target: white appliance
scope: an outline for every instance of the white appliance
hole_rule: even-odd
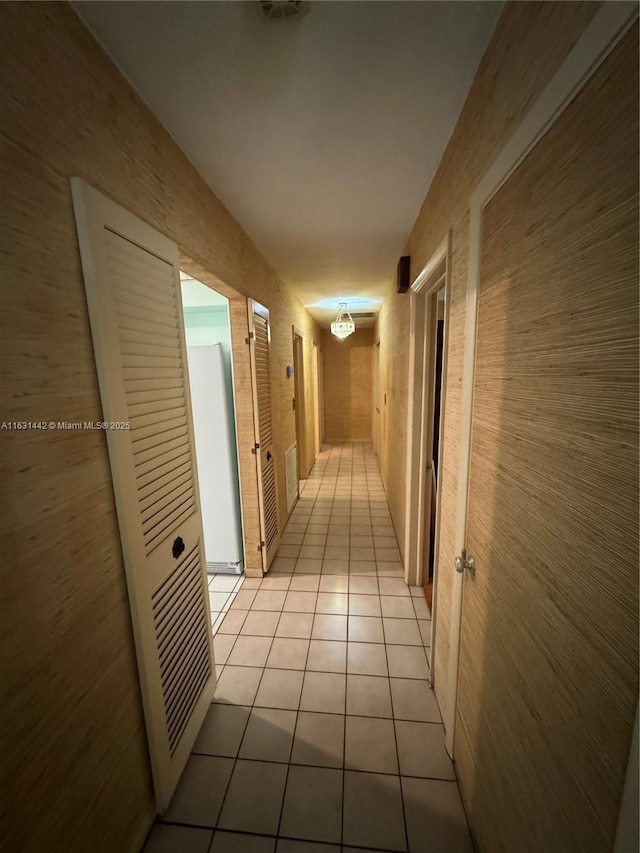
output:
[[[218,343],[213,345],[187,347],[188,362],[201,507],[204,535],[205,559],[207,571],[211,573],[242,573],[244,566],[243,560],[240,495],[230,359],[226,359],[223,344]]]

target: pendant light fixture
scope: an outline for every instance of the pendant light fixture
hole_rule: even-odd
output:
[[[341,340],[346,338],[350,335],[355,332],[355,324],[345,302],[339,303],[339,311],[335,321],[331,322],[331,333]]]

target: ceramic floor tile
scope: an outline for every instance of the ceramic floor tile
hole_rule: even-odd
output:
[[[381,616],[380,601],[380,597],[376,595],[369,595],[349,594],[349,615],[370,616]]]
[[[224,664],[227,660],[236,639],[236,634],[222,634],[218,633],[214,638],[214,658],[217,664]]]
[[[282,613],[278,625],[276,632],[276,637],[288,637],[293,638],[308,639],[311,635],[313,623],[313,614],[301,613]]]
[[[213,831],[200,828],[165,824],[156,822],[143,849],[143,853],[208,853],[213,835]]]
[[[423,646],[430,647],[431,643],[431,620],[418,620],[419,628],[423,643]]]
[[[388,674],[387,667],[387,661],[384,644],[361,643],[349,641],[348,646],[348,650],[347,671],[351,674],[385,676]]]
[[[309,647],[309,641],[304,639],[280,638],[276,637],[273,641],[267,662],[267,666],[271,668],[304,670],[307,659],[307,655]]]
[[[320,592],[325,592],[346,593],[348,589],[348,577],[340,575],[323,574],[320,578],[320,583],[319,588]]]
[[[213,703],[208,710],[193,748],[194,753],[220,756],[235,757],[239,749],[250,713],[249,708],[239,705]]]
[[[250,609],[251,605],[255,598],[258,590],[246,589],[241,589],[236,595],[230,607],[234,610],[246,610]]]
[[[429,686],[427,681],[395,678],[391,678],[390,683],[394,717],[396,719],[441,723],[441,718],[434,692]]]
[[[299,559],[322,559],[324,555],[324,545],[303,545],[300,550],[299,555]]]
[[[280,545],[277,552],[277,557],[284,557],[295,558],[299,555],[300,545]]]
[[[343,714],[345,709],[345,676],[341,674],[313,672],[306,672],[304,678],[304,682],[300,706],[300,710],[321,712]]]
[[[344,715],[299,711],[291,760],[295,764],[305,764],[317,766],[342,767],[344,747]]]
[[[241,577],[234,575],[222,575],[218,574],[211,578],[209,582],[209,588],[210,592],[226,592],[228,593],[234,590]]]
[[[242,666],[263,667],[266,663],[272,641],[271,637],[245,636],[239,635],[228,658],[228,664],[235,666]]]
[[[413,600],[413,604],[415,611],[416,616],[418,619],[431,620],[431,614],[426,602],[424,599],[414,598]]]
[[[349,641],[376,643],[384,643],[384,638],[382,623],[382,619],[378,617],[358,616],[350,615],[348,619],[348,635]]]
[[[389,671],[389,675],[393,677],[406,678],[429,679],[429,668],[424,648],[423,647],[411,646],[389,645],[387,648],[387,656]]]
[[[323,576],[328,575],[347,575],[349,570],[349,563],[348,559],[328,559],[325,557],[322,564],[322,572]]]
[[[382,577],[377,580],[380,587],[380,595],[399,595],[403,597],[411,597],[411,591],[412,587],[407,586],[407,585],[402,578],[392,578]]]
[[[229,592],[214,592],[210,591],[209,594],[210,607],[212,611],[222,611],[230,596]]]
[[[219,828],[272,835],[276,834],[278,827],[287,774],[287,765],[257,761],[237,760],[218,823]]]
[[[288,573],[293,572],[297,561],[296,557],[284,557],[276,556],[271,564],[270,573],[279,572],[283,572]]]
[[[383,617],[383,625],[386,644],[409,645],[422,646],[422,638],[418,627],[417,620]]]
[[[238,705],[252,705],[254,700],[263,671],[262,668],[226,665],[218,681],[214,697],[214,702]]]
[[[271,573],[262,579],[260,586],[260,591],[286,591],[289,587],[291,580],[290,576],[274,574]]]
[[[252,604],[252,609],[260,611],[281,611],[287,595],[286,590],[261,590],[258,591]]]
[[[340,842],[341,838],[342,808],[342,770],[302,766],[290,766],[280,828],[281,835],[317,841]]]
[[[348,675],[347,680],[346,713],[350,715],[359,715],[386,718],[392,718],[392,708],[389,682],[387,678],[374,676]]]
[[[267,837],[242,833],[228,832],[221,830],[217,830],[215,834],[213,843],[210,853],[274,853],[276,839]]]
[[[345,767],[352,770],[357,770],[396,774],[398,773],[398,762],[394,726],[392,720],[357,716],[347,716],[345,731]]]
[[[371,561],[354,560],[352,559],[349,564],[349,570],[351,575],[361,575],[375,577],[377,573],[376,563]]]
[[[247,614],[247,610],[233,610],[233,609],[227,612],[217,632],[219,634],[238,634],[246,618]]]
[[[320,546],[324,547],[326,543],[326,534],[322,533],[308,533],[304,536],[303,545],[310,546]]]
[[[378,595],[378,581],[376,577],[371,577],[363,575],[352,575],[349,579],[349,592],[355,594],[365,594]]]
[[[383,617],[411,619],[415,621],[415,616],[413,602],[410,596],[383,596],[380,598]]]
[[[313,613],[315,609],[317,594],[314,592],[302,592],[290,591],[287,595],[283,610],[286,612]]]
[[[306,668],[309,671],[315,671],[337,673],[342,673],[346,672],[347,659],[347,643],[333,640],[317,640],[312,639],[309,646],[309,653]]]
[[[290,757],[296,720],[296,712],[292,710],[253,707],[247,724],[239,754],[239,758],[287,763]]]
[[[395,725],[401,775],[450,780],[455,780],[453,765],[445,749],[444,727],[440,724],[405,721],[396,720]]]
[[[344,781],[344,807],[343,842],[347,844],[372,846],[397,851],[406,851],[407,849],[400,780],[398,776],[350,771],[346,771]],[[431,853],[440,852],[439,848],[432,848]]]
[[[348,610],[348,595],[341,593],[336,593],[320,592],[317,597],[316,610],[317,613],[333,614],[347,614]]]
[[[314,619],[313,627],[311,637],[318,640],[327,640],[346,641],[347,637],[347,616],[335,614],[324,614],[316,613]]]
[[[302,671],[293,670],[265,669],[255,701],[255,705],[261,707],[290,709],[294,711],[298,708],[304,675]]]
[[[320,584],[320,575],[296,575],[291,580],[289,589],[292,591],[298,591],[317,592]]]
[[[241,635],[247,635],[273,637],[277,627],[280,616],[280,612],[273,611],[251,610],[247,615],[240,632]]]
[[[340,853],[341,848],[337,845],[323,843],[280,838],[277,843],[276,853]]]
[[[225,793],[234,765],[234,759],[191,754],[170,805],[164,816],[166,821],[214,828],[216,824]]]
[[[402,787],[410,851],[417,853],[472,853],[472,846],[467,823],[456,782],[403,778]]]
[[[401,556],[399,550],[396,548],[376,548],[375,553],[376,561],[395,562],[401,562]]]
[[[301,558],[296,563],[295,570],[296,574],[320,574],[322,570],[322,564],[323,562],[321,558]]]

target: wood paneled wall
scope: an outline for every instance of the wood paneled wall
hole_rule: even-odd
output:
[[[326,441],[353,440],[371,440],[372,394],[372,361],[373,329],[360,329],[344,340],[337,339],[325,329],[322,340],[324,389],[324,423],[325,437]]]
[[[321,338],[317,325],[279,278],[68,6],[56,3],[0,4],[0,124],[2,300],[0,304],[3,407],[1,422],[101,421],[101,411],[68,178],[76,174],[172,239],[192,261],[243,296],[255,297],[272,311],[272,374],[280,523],[286,523],[283,450],[295,439],[294,419],[284,367],[292,362],[292,324],[305,333],[305,356],[311,376],[311,338]],[[154,810],[125,582],[105,438],[101,431],[2,430],[2,628],[2,720],[6,743],[2,753],[2,847],[7,850],[109,853],[139,850]],[[242,301],[232,303],[234,337],[243,335]],[[245,505],[245,523],[256,524]],[[313,424],[308,423],[309,445],[312,449]]]
[[[469,198],[473,189],[597,11],[599,2],[512,2],[505,6],[436,174],[432,182],[403,254],[410,254],[412,281],[419,273],[447,234],[451,232],[451,281],[447,373],[442,448],[440,556],[437,593],[438,625],[434,656],[435,691],[442,709],[444,705],[447,679],[458,466],[467,265]],[[391,282],[375,329],[381,344],[380,370],[381,392],[388,394],[387,419],[387,444],[380,449],[381,470],[400,547],[404,548],[406,484],[406,429],[407,425],[408,295],[395,293],[395,282]]]

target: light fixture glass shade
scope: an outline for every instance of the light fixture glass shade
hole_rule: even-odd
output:
[[[335,321],[331,322],[331,331],[333,335],[340,339],[344,339],[355,332],[355,324],[348,309],[346,303],[339,303],[339,309],[340,309]]]

